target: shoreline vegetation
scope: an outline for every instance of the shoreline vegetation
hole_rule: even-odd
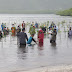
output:
[[[58,11],[56,14],[56,15],[65,16],[72,16],[72,8],[70,8],[70,9],[62,11]]]

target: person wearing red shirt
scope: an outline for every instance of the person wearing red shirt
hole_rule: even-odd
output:
[[[39,43],[43,43],[44,35],[42,28],[40,31],[39,29],[38,35],[38,39]]]
[[[25,24],[23,20],[22,27],[22,29],[25,28]]]

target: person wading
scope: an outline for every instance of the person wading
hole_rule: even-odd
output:
[[[26,45],[26,39],[28,42],[28,38],[26,33],[25,32],[25,27],[24,29],[23,27],[22,32],[19,33],[19,36],[20,46],[24,45],[25,47]]]

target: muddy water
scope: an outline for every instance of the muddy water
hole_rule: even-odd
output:
[[[22,47],[24,48],[19,48],[18,41],[17,43],[18,39],[15,35],[15,37],[10,36],[12,35],[10,33],[9,35],[5,37],[0,40],[0,71],[3,72],[14,71],[27,70],[35,68],[47,66],[62,65],[72,64],[72,37],[68,37],[67,32],[63,32],[63,28],[60,28],[62,32],[57,34],[56,43],[52,44],[50,44],[50,36],[46,35],[45,36],[44,40],[44,44],[39,46],[40,45],[35,45],[37,44],[30,46],[27,45],[26,48]],[[30,15],[28,16],[32,19],[30,20],[29,18],[29,21],[33,21],[31,20],[34,19],[34,21],[44,22],[48,20],[51,22],[52,21],[54,21],[56,23],[59,21],[66,20],[67,22],[67,23],[72,20],[72,18],[70,17],[63,17],[55,15],[51,14],[53,15]],[[29,38],[30,35],[28,33],[29,26],[27,26],[26,31],[26,32]],[[17,16],[21,17],[22,18],[21,16],[24,16],[24,15],[15,15],[15,18],[14,16],[13,14],[13,16],[15,19]],[[12,20],[9,21],[9,16],[11,15],[8,15],[8,17],[7,22],[11,22],[12,24]],[[37,40],[37,34],[33,37]],[[26,21],[28,21],[26,16],[25,14],[25,17],[23,19],[25,18]],[[2,21],[6,22],[2,19],[4,18],[3,16],[1,21]],[[34,44],[34,42],[31,43]],[[21,20],[22,22],[22,19]]]

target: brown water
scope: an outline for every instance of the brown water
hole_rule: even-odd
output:
[[[61,28],[62,32],[57,34],[56,43],[52,44],[50,44],[50,35],[49,38],[47,34],[44,39],[44,43],[42,47],[37,46],[39,45],[35,45],[29,46],[27,44],[26,48],[19,48],[18,43],[17,45],[17,41],[18,41],[16,36],[14,37],[13,37],[9,34],[8,36],[1,39],[0,44],[0,71],[3,72],[10,71],[8,72],[13,71],[27,70],[40,67],[50,66],[59,65],[63,65],[63,64],[65,65],[72,64],[72,40],[71,36],[70,39],[67,34],[67,32],[63,32],[63,28]],[[28,25],[27,27],[26,30],[27,28],[26,32],[29,38],[29,36],[28,31],[29,27]],[[37,41],[37,35],[36,35],[34,37]],[[69,18],[66,20],[69,21]],[[64,20],[64,19],[62,16],[63,20]],[[65,19],[67,18],[66,16]],[[33,42],[32,44],[34,44]]]

